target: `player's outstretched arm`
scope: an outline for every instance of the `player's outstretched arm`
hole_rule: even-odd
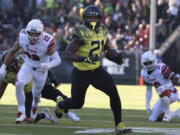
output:
[[[146,102],[145,106],[146,104],[146,109],[148,113],[149,116],[151,113],[151,109],[150,104],[152,97],[152,86],[146,86],[146,101],[144,102]]]
[[[18,39],[14,44],[10,51],[8,53],[4,60],[4,61],[0,68],[0,78],[3,79],[5,77],[6,73],[6,68],[7,66],[15,55],[16,53],[16,51],[17,53],[20,48],[18,41]]]

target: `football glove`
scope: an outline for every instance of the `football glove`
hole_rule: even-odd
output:
[[[92,64],[95,64],[96,61],[99,61],[100,58],[97,56],[91,55],[93,56],[88,57],[84,59],[84,62]]]
[[[41,68],[45,70],[49,70],[50,68],[50,67],[49,63],[42,63],[40,64],[40,68]]]
[[[7,67],[4,63],[0,68],[0,80],[3,80],[6,74],[6,67]]]
[[[57,79],[53,79],[55,80],[52,80],[52,82],[56,88],[60,85],[60,83]]]
[[[121,53],[118,53],[114,59],[115,62],[119,65],[121,65],[123,62],[123,57]]]

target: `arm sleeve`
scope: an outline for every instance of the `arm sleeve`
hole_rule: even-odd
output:
[[[58,53],[56,52],[58,51],[54,52],[50,57],[49,67],[50,66],[49,68],[52,68],[60,64],[61,63],[61,59]]]
[[[150,104],[152,97],[152,86],[146,86],[146,109],[149,108],[150,108]]]
[[[48,77],[51,83],[54,83],[56,81],[57,83],[57,78],[56,77],[53,73],[52,71],[48,70]]]
[[[173,76],[175,76],[175,73],[171,71],[169,67],[168,66],[164,64],[162,67],[161,71],[165,79],[172,79]]]

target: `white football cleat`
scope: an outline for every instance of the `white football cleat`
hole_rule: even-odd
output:
[[[31,115],[31,119],[35,120],[37,116],[37,108],[32,107],[30,117]]]
[[[17,124],[21,123],[27,120],[28,118],[25,116],[27,115],[21,112],[18,112],[17,116],[16,123]]]
[[[65,117],[69,118],[73,121],[75,122],[79,122],[80,120],[80,119],[76,114],[69,111],[70,112],[65,113]]]
[[[169,115],[164,115],[163,120],[162,118],[162,122],[170,122],[171,118],[171,116]]]
[[[44,108],[42,112],[45,116],[45,119],[50,120],[52,123],[57,124],[58,122],[58,120],[52,115],[50,113],[48,108]]]

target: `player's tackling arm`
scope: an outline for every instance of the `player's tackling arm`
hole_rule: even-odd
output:
[[[18,39],[14,44],[10,51],[8,52],[7,56],[6,56],[4,61],[1,67],[0,68],[0,79],[4,78],[6,74],[6,68],[7,66],[10,62],[16,53],[20,48],[18,41]]]
[[[20,48],[18,41],[19,40],[15,41],[15,43],[14,43],[12,48],[11,49],[8,53],[7,56],[6,56],[4,61],[3,64],[8,65],[9,63],[15,55],[17,51],[18,52]]]
[[[146,110],[150,109],[151,107],[150,108],[150,104],[152,97],[152,86],[146,86]]]

